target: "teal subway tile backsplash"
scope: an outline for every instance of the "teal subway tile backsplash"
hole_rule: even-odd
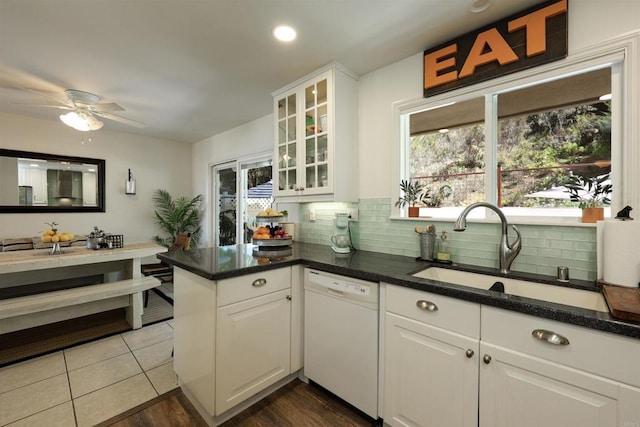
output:
[[[335,234],[351,234],[352,241],[356,249],[415,257],[420,256],[419,237],[414,231],[417,225],[425,226],[429,224],[435,224],[439,240],[441,230],[446,230],[451,245],[453,261],[478,266],[498,268],[498,247],[501,229],[499,224],[469,222],[465,232],[453,232],[453,221],[442,221],[425,218],[420,220],[390,220],[393,204],[389,198],[362,199],[357,203],[305,203],[300,205],[299,215],[301,222],[298,226],[296,240],[330,246],[330,237]],[[519,225],[523,243],[523,249],[512,265],[512,270],[537,274],[555,275],[558,266],[569,266],[571,278],[586,280],[596,280],[596,228],[538,225]],[[345,212],[350,208],[358,208],[359,222],[350,222],[349,229],[337,229],[335,222],[335,213]],[[309,221],[311,209],[315,212],[316,221]],[[511,229],[508,236],[512,242],[515,236]]]

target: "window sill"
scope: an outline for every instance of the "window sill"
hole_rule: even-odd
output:
[[[551,218],[515,217],[507,217],[508,224],[521,225],[557,226],[574,227],[596,227],[596,223],[582,223],[579,218],[574,218],[562,220]],[[425,221],[432,222],[447,222],[451,223],[455,222],[456,218],[434,217],[425,216],[421,217],[409,217],[391,216],[390,221],[411,221],[424,223]],[[467,218],[467,223],[477,223],[498,224],[501,222],[496,218]]]
[[[521,225],[552,226],[579,227],[596,227],[596,223],[583,223],[579,217],[556,217],[524,216],[510,215],[506,214],[508,224]],[[393,214],[390,218],[391,221],[408,221],[425,223],[425,221],[432,222],[447,222],[452,223],[456,221],[458,215],[454,216],[436,215],[432,216],[408,217],[404,217]],[[489,217],[475,216],[471,214],[466,219],[467,223],[482,223],[493,224],[500,223],[499,217],[493,215]],[[611,217],[605,217],[605,220],[609,220]],[[482,213],[481,209],[479,212]]]

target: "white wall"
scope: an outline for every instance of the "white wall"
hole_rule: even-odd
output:
[[[152,236],[161,233],[155,223],[152,193],[161,187],[176,196],[192,196],[191,147],[187,144],[117,132],[111,132],[104,128],[96,132],[82,133],[68,127],[59,122],[36,119],[0,113],[0,148],[102,159],[106,160],[106,213],[57,213],[0,214],[0,238],[36,236],[46,227],[44,223],[54,221],[58,223],[61,231],[67,231],[85,235],[96,225],[113,234],[123,234],[126,242],[150,241]],[[137,194],[132,196],[123,193],[129,167],[137,181]],[[83,138],[91,137],[92,142],[80,143]]]
[[[212,166],[234,160],[238,160],[261,153],[272,153],[274,144],[273,115],[268,115],[225,132],[208,138],[193,145],[192,161],[193,165],[192,173],[194,185],[194,194],[202,194],[204,198],[207,209],[202,238],[202,245],[212,241],[211,226],[214,213],[212,209],[212,181],[211,170]]]
[[[392,176],[393,161],[397,162],[398,154],[396,145],[392,143],[397,130],[393,123],[392,106],[394,102],[411,100],[422,98],[422,63],[423,53],[419,51],[416,55],[360,77],[360,155],[359,164],[360,198],[392,197],[396,193],[399,177]],[[640,29],[640,1],[636,0],[571,0],[569,4],[569,37],[568,41],[569,53],[588,47],[618,35]]]

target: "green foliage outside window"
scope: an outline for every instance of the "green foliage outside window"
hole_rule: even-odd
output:
[[[569,207],[578,205],[568,199],[555,199],[551,197],[530,197],[531,194],[562,186],[568,183],[572,174],[594,177],[610,172],[611,144],[611,119],[610,102],[606,101],[499,119],[498,125],[497,161],[501,168],[501,206],[526,207]],[[418,179],[428,188],[437,188],[444,184],[451,185],[452,195],[442,202],[442,206],[464,206],[484,199],[485,146],[484,135],[484,124],[476,123],[449,129],[447,133],[432,132],[411,137],[410,179]]]

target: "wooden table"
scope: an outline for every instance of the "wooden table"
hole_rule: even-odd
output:
[[[3,319],[0,325],[0,333],[4,333],[96,313],[122,307],[127,307],[127,319],[134,329],[141,327],[142,303],[142,290],[155,286],[143,277],[140,272],[141,258],[155,255],[167,249],[152,243],[128,243],[123,248],[91,250],[81,247],[65,247],[62,254],[51,255],[48,249],[16,251],[0,253],[0,309],[19,306],[33,308],[31,313]]]

